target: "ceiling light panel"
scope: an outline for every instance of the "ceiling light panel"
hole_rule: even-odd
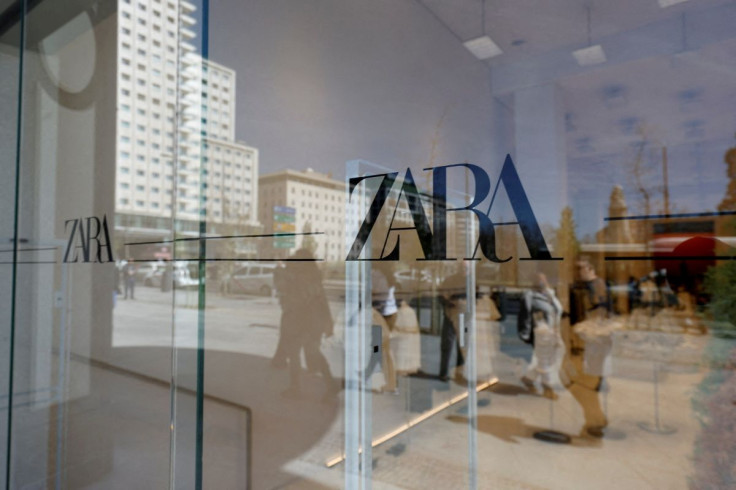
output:
[[[605,63],[607,60],[605,53],[601,45],[595,45],[577,50],[572,53],[577,62],[580,66],[590,66],[598,64]]]
[[[484,36],[470,40],[464,43],[464,45],[478,60],[485,60],[499,55],[503,53],[500,47],[488,36]]]
[[[683,3],[688,0],[658,0],[658,3],[661,8],[664,8],[672,6],[678,4]]]

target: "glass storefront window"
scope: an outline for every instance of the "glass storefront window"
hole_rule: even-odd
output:
[[[1,122],[0,321],[0,487],[17,488],[594,488],[608,487],[729,488],[736,481],[734,418],[736,294],[736,51],[734,2],[723,0],[642,0],[635,2],[547,2],[492,0],[321,1],[129,0],[59,2],[18,0],[0,3]]]

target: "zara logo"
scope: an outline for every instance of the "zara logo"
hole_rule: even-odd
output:
[[[481,167],[468,163],[455,164],[424,169],[432,171],[433,184],[432,205],[432,228],[430,225],[421,202],[421,198],[410,169],[407,168],[396,205],[398,207],[403,196],[407,203],[419,241],[426,260],[438,261],[452,259],[447,257],[447,231],[446,222],[447,212],[469,211],[475,214],[479,223],[479,234],[478,245],[483,255],[490,261],[500,263],[509,261],[513,257],[499,258],[496,253],[495,226],[489,216],[499,185],[504,186],[517,221],[503,224],[515,224],[519,226],[530,255],[530,260],[559,260],[552,258],[511,157],[507,155],[487,212],[476,209],[490,193],[491,183],[489,176]],[[347,256],[346,261],[369,260],[399,261],[400,245],[398,238],[393,250],[383,257],[377,258],[359,259],[360,255],[396,180],[397,172],[350,178],[350,196],[355,188],[363,180],[382,177],[380,185]],[[465,207],[447,209],[447,169],[455,167],[464,167],[472,173],[475,184],[475,194],[471,203]],[[387,235],[395,230],[392,218]]]
[[[102,220],[94,216],[83,218],[70,219],[65,221],[65,232],[68,233],[68,241],[63,260],[64,263],[89,262],[105,263],[114,261],[112,251],[109,231],[106,216],[104,214]],[[103,261],[103,251],[107,259]]]

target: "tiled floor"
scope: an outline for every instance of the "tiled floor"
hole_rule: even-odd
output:
[[[662,365],[657,384],[661,423],[677,430],[668,436],[642,430],[640,422],[654,422],[654,380],[651,360],[616,356],[608,391],[600,396],[610,424],[601,440],[582,434],[582,408],[566,390],[554,401],[528,392],[519,381],[525,362],[509,325],[493,358],[499,384],[478,394],[476,443],[471,447],[467,402],[461,401],[373,449],[373,488],[463,488],[475,477],[479,488],[686,488],[693,471],[693,447],[700,425],[692,410],[692,394],[706,372],[696,361],[708,338],[695,336],[686,362],[681,358]],[[168,384],[171,372],[170,348],[163,341],[170,326],[162,303],[144,301],[119,304],[108,366],[72,356],[69,378],[77,381],[61,414],[53,404],[47,410],[30,407],[16,411],[14,450],[17,487],[39,488],[60,480],[63,488],[168,488],[171,477],[188,489],[194,479],[196,402],[190,392],[180,391],[174,406],[174,468],[170,466],[172,400]],[[241,314],[243,304],[222,302],[212,310],[205,363],[203,488],[245,489],[250,478],[253,488],[343,488],[345,464],[327,468],[326,461],[342,452],[345,432],[344,393],[324,399],[324,381],[315,374],[304,372],[302,395],[296,398],[282,396],[289,383],[289,370],[275,369],[269,363],[279,330],[249,323]],[[371,394],[373,436],[383,435],[432,407],[463,392],[462,386],[429,378],[400,378],[399,395]],[[570,445],[556,445],[533,439],[533,432],[550,427],[573,436]],[[322,345],[335,374],[341,377],[342,351],[339,335]],[[252,300],[264,326],[279,320],[275,304],[263,298]],[[192,385],[190,349],[183,349],[179,383]],[[438,354],[437,337],[423,338],[423,351]],[[180,311],[177,319],[185,326],[192,312]],[[142,317],[149,319],[141,329]]]

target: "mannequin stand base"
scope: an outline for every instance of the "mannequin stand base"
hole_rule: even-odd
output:
[[[538,431],[533,434],[533,437],[538,440],[551,443],[560,444],[567,444],[571,443],[571,437],[564,433],[552,430],[541,430],[543,431]]]
[[[641,429],[651,433],[663,435],[668,435],[676,433],[677,429],[673,427],[667,425],[653,424],[649,422],[640,422],[636,425]]]
[[[626,438],[626,434],[622,431],[612,428],[606,428],[603,432],[603,439],[610,440],[622,440]]]

